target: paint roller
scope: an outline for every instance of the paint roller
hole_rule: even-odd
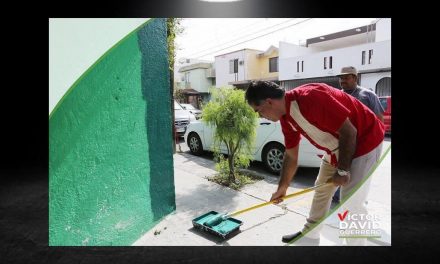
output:
[[[203,224],[211,228],[218,225],[229,218],[261,207],[274,203],[273,199],[272,201],[262,203],[240,210],[234,212],[229,214],[227,213],[222,214],[218,214],[214,216]],[[320,184],[300,191],[293,193],[283,197],[280,198],[284,200],[294,197],[310,192],[325,185],[329,184],[333,181],[330,180],[325,183]]]

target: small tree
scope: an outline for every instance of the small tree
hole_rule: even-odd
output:
[[[235,90],[228,87],[212,89],[212,99],[204,108],[202,120],[210,125],[215,126],[214,141],[214,151],[219,159],[217,166],[221,173],[227,173],[230,182],[236,183],[236,167],[248,167],[252,154],[251,150],[255,140],[256,135],[257,115],[251,107],[246,102],[244,96],[244,91],[240,90]],[[220,147],[226,147],[228,156],[226,160],[220,153]]]
[[[180,24],[182,20],[179,18],[166,18],[167,32],[167,42],[168,54],[169,70],[170,76],[169,74],[170,86],[170,97],[173,97],[174,89],[174,64],[176,53],[176,49],[177,49],[175,41],[176,36],[182,33],[184,29]],[[172,117],[172,126],[173,130],[171,132],[173,138],[173,142],[177,139],[175,138],[174,123],[174,114]],[[172,100],[168,103],[172,114],[174,110],[174,104]],[[176,153],[175,144],[173,144],[173,153]]]

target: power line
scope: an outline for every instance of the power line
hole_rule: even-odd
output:
[[[206,53],[195,58],[198,58],[215,53],[232,47],[248,42],[256,39],[273,33],[290,27],[295,26],[308,21],[312,19],[311,17],[310,19],[306,19],[302,21],[296,23],[270,32],[264,34],[251,39],[243,41],[238,43],[212,52]]]
[[[241,33],[246,29],[262,22],[265,22],[263,21],[267,19],[265,18],[263,18],[258,21],[249,25],[244,26],[246,27],[241,28],[237,31],[232,33],[231,34],[235,35]],[[218,45],[217,45],[207,49],[193,53],[193,54],[197,54],[201,52],[215,48],[216,48],[219,46],[229,43],[229,41],[222,44]],[[214,38],[210,38],[212,39],[206,41],[199,45],[199,47],[202,47],[206,45],[204,44],[212,43],[214,40]],[[186,56],[189,57],[191,56]]]
[[[262,29],[259,29],[251,33],[244,36],[239,37],[235,39],[228,41],[216,46],[200,51],[193,53],[189,56],[188,57],[194,56],[201,53],[205,51],[208,51],[228,44],[231,43],[238,41],[249,36],[254,35],[258,31],[264,31],[277,26],[284,24],[293,20],[295,20],[296,19],[291,19],[287,21],[284,21],[275,25],[270,26]]]
[[[291,19],[287,21],[284,21],[275,25],[273,25],[263,29],[259,29],[255,31],[254,32],[229,41],[223,43],[207,49],[192,53],[186,57],[191,57],[201,53],[205,51],[211,50],[222,46],[239,40],[247,37],[256,33],[256,31],[264,31],[277,26],[284,24],[293,20],[295,20],[296,19]]]

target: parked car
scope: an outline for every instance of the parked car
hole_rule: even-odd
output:
[[[285,148],[284,143],[284,137],[282,133],[280,122],[273,122],[260,117],[257,129],[256,139],[253,149],[252,147],[253,156],[253,160],[262,161],[268,171],[277,174],[281,171]],[[188,126],[184,136],[186,142],[192,154],[199,155],[203,153],[203,151],[212,151],[214,131],[213,127],[200,121],[195,121]],[[309,142],[306,138],[302,137],[300,143],[298,162],[298,165],[304,167],[319,167],[321,162],[321,158],[324,152],[318,149]],[[224,145],[221,149],[222,153],[226,154],[228,153]]]
[[[387,134],[391,134],[391,96],[383,96],[378,98],[381,104],[385,111],[383,115],[384,122],[385,128],[385,133]]]
[[[179,104],[186,110],[187,110],[196,117],[197,120],[201,118],[202,112],[202,111],[196,108],[191,104]]]
[[[175,129],[178,136],[183,137],[188,125],[189,125],[191,121],[195,121],[196,119],[194,115],[189,112],[189,111],[184,109],[177,101],[174,101],[174,112],[175,118],[174,116],[175,122],[174,120],[175,125]]]

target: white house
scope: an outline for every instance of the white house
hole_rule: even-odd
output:
[[[287,90],[292,89],[306,83],[315,82],[324,82],[335,87],[339,88],[339,81],[337,75],[342,67],[347,66],[352,66],[356,67],[359,73],[359,84],[364,87],[372,89],[379,95],[391,95],[391,19],[384,18],[376,20],[372,24],[364,26],[313,38],[307,40],[305,46],[300,46],[284,42],[280,42],[279,49],[279,75],[280,85]]]
[[[219,55],[215,57],[216,79],[216,87],[227,86],[234,82],[238,82],[248,80],[249,71],[249,67],[252,67],[252,65],[256,65],[257,55],[263,51],[251,49],[243,49],[225,54]]]
[[[200,103],[199,100],[206,102],[210,99],[209,93],[209,89],[215,85],[215,70],[213,62],[196,62],[198,63],[189,64],[182,66],[178,69],[179,76],[176,82],[176,89],[182,89],[186,97],[185,100],[186,103],[190,103],[197,107],[200,107]]]
[[[176,83],[181,82],[181,73],[179,73],[180,68],[194,64],[199,63],[212,63],[212,61],[195,59],[196,58],[179,58],[179,59],[175,61],[174,68],[174,76],[175,84],[178,84]]]

